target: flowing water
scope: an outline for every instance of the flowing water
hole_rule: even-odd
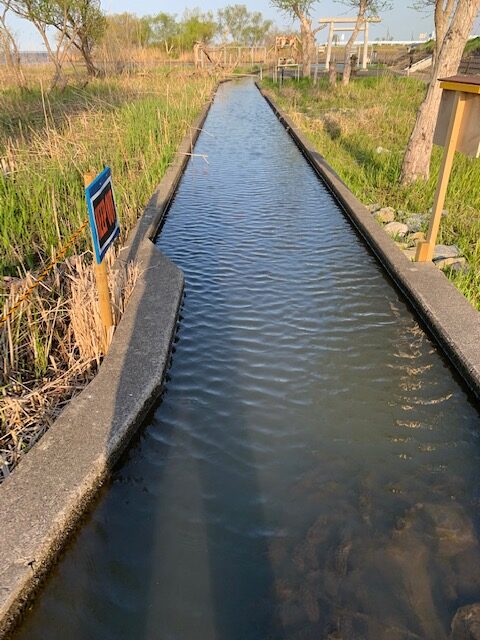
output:
[[[182,180],[157,243],[186,273],[186,295],[165,395],[50,578],[17,635],[23,640],[150,640],[383,639],[445,639],[457,607],[480,600],[480,552],[478,542],[479,414],[467,393],[376,262],[250,81],[221,86],[194,153]]]

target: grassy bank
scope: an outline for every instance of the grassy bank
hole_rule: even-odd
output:
[[[404,150],[415,121],[416,112],[425,92],[425,84],[412,78],[398,78],[385,76],[376,78],[357,78],[347,87],[339,86],[333,91],[324,79],[315,87],[308,81],[285,83],[282,88],[267,80],[263,83],[281,107],[287,111],[298,127],[302,129],[318,150],[329,162],[358,198],[366,204],[377,203],[407,212],[426,213],[432,206],[442,151],[435,148],[432,160],[431,179],[426,183],[420,183],[407,187],[401,187],[398,182]],[[448,214],[442,221],[439,242],[458,245],[470,266],[465,272],[449,272],[448,276],[472,303],[480,310],[480,189],[480,162],[457,154],[455,161],[446,204]]]
[[[134,224],[177,151],[180,141],[191,129],[192,122],[211,94],[215,80],[175,70],[159,70],[146,76],[124,77],[95,81],[86,86],[73,86],[52,94],[45,94],[39,83],[28,91],[6,88],[0,96],[0,312],[13,308],[36,279],[42,268],[87,217],[83,188],[83,174],[88,171],[100,171],[106,164],[112,168],[123,239]],[[94,377],[102,357],[102,328],[97,306],[89,233],[87,228],[64,258],[0,328],[0,482],[50,426],[63,408]],[[115,325],[119,321],[139,273],[138,265],[130,264],[123,270],[110,270],[110,287]],[[115,254],[111,251],[108,258],[111,262]]]
[[[82,175],[86,171],[100,171],[106,164],[112,168],[123,229],[128,228],[134,223],[157,183],[175,154],[177,146],[212,89],[213,80],[175,71],[161,71],[146,76],[94,81],[85,87],[72,87],[50,94],[43,93],[40,86],[27,92],[12,88],[0,94],[0,275],[16,275],[19,263],[32,269],[77,228],[85,216]]]

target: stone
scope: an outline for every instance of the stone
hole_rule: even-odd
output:
[[[416,244],[418,244],[418,242],[422,242],[426,240],[426,236],[425,236],[424,232],[419,231],[410,235],[410,240],[414,242]]]
[[[368,204],[367,208],[372,214],[377,212],[378,211],[382,208],[380,204],[376,203],[372,204]]]
[[[467,550],[477,548],[478,543],[472,521],[461,506],[454,503],[449,503],[441,505],[433,503],[422,505],[422,509],[418,509],[419,514],[423,512],[433,527],[433,533],[436,540],[438,552],[445,557],[453,557]]]
[[[480,640],[480,603],[477,603],[465,606],[458,609],[453,619],[451,629],[452,629],[451,640]]]
[[[460,254],[459,248],[454,245],[450,246],[446,245],[436,245],[434,251],[433,259],[434,261],[447,258],[457,258]]]
[[[405,217],[405,221],[411,233],[415,233],[419,232],[427,225],[428,221],[428,216],[421,214],[411,214]]]
[[[384,224],[393,222],[395,218],[395,209],[391,207],[385,207],[378,210],[374,215],[377,222]]]
[[[443,217],[447,217],[448,215],[448,211],[447,209],[443,209],[441,215]],[[430,217],[432,213],[433,209],[431,207],[428,212],[428,216]]]
[[[457,257],[455,258],[443,258],[435,260],[434,264],[440,269],[445,269],[443,268],[449,267],[456,271],[460,271],[464,270],[466,266],[466,262],[465,258],[461,257]]]
[[[408,233],[409,229],[407,225],[403,223],[397,222],[389,222],[384,228],[387,233],[392,237],[404,237]]]

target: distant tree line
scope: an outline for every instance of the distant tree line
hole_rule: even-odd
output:
[[[107,34],[120,31],[127,46],[136,47],[162,47],[167,55],[178,55],[191,50],[196,42],[208,44],[215,40],[221,43],[233,43],[244,46],[260,46],[264,43],[273,25],[272,21],[266,20],[260,12],[250,12],[245,5],[237,4],[228,6],[218,11],[216,15],[211,12],[203,12],[199,9],[186,10],[182,16],[162,12],[157,14],[140,17],[130,13],[114,14],[107,17]]]
[[[109,55],[122,52],[125,57],[131,49],[146,48],[159,49],[170,57],[177,57],[192,50],[196,42],[207,44],[214,42],[235,44],[245,46],[258,46],[264,44],[269,33],[272,29],[272,21],[266,20],[260,12],[248,10],[246,6],[241,4],[229,5],[215,13],[204,12],[200,9],[186,10],[182,16],[162,12],[154,15],[140,16],[130,13],[106,15],[102,9],[100,0],[0,0],[0,49],[4,59],[16,75],[20,86],[26,82],[21,69],[18,47],[7,17],[12,14],[28,21],[35,27],[43,42],[49,59],[55,70],[51,87],[57,86],[61,81],[66,60],[75,52],[83,58],[89,76],[98,75],[99,71],[95,63],[94,52],[99,45]]]

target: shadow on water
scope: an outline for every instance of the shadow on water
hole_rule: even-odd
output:
[[[186,272],[186,293],[171,369],[161,402],[114,473],[111,482],[63,558],[17,637],[23,640],[57,639],[88,640],[262,640],[291,639],[446,640],[456,608],[480,600],[480,551],[477,535],[479,470],[478,411],[399,296],[253,86],[243,82],[221,88],[195,151],[208,155],[208,164],[199,158],[190,161],[156,245]],[[121,382],[132,383],[128,358],[143,346],[133,330]],[[150,268],[144,276],[156,280],[159,271]],[[117,396],[114,411],[118,417],[123,402]]]

